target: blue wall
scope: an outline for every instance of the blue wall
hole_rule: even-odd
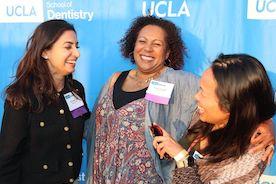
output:
[[[16,70],[17,65],[24,52],[26,42],[34,29],[41,21],[56,18],[63,18],[74,24],[77,30],[81,53],[74,76],[84,84],[88,103],[91,109],[101,87],[113,72],[133,68],[132,64],[121,57],[119,50],[118,42],[130,24],[132,19],[149,11],[155,15],[166,18],[176,23],[182,30],[182,35],[188,49],[184,70],[190,71],[201,76],[203,71],[219,53],[248,53],[261,60],[267,70],[273,85],[276,89],[276,0],[234,0],[228,1],[212,0],[117,0],[23,0],[11,1],[0,0],[1,5],[0,10],[0,88],[1,92],[11,82]],[[262,183],[275,183],[276,177],[276,159],[274,155],[273,163],[267,169]],[[0,116],[3,112],[3,98],[0,98]]]

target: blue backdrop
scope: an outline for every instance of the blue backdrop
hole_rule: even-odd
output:
[[[49,0],[0,0],[0,78],[0,87],[1,93],[12,80],[18,63],[24,52],[26,42],[37,25],[42,21],[56,18],[65,19],[74,24],[78,34],[81,56],[78,61],[74,76],[84,84],[88,103],[91,109],[100,89],[107,79],[113,72],[132,68],[132,64],[121,57],[119,50],[118,42],[121,38],[133,19],[137,16],[147,13],[166,18],[176,23],[182,30],[182,35],[188,49],[184,70],[200,75],[209,65],[212,60],[220,53],[248,53],[261,60],[269,75],[274,88],[276,87],[276,0],[234,0],[228,1],[214,0],[119,0]],[[276,183],[276,159],[275,155],[272,164],[267,168],[260,183]],[[3,98],[0,98],[0,116],[3,112]],[[80,180],[84,181],[84,172],[80,173]]]

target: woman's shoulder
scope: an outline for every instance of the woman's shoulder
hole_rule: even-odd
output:
[[[123,72],[119,71],[114,73],[113,73],[110,78],[109,87],[110,88],[114,85],[118,78],[121,74]]]
[[[76,86],[83,86],[81,82],[75,79],[73,79],[73,85]]]
[[[217,168],[221,168],[225,167],[230,168],[234,168],[238,166],[247,168],[252,167],[253,167],[262,161],[261,160],[261,159],[264,153],[264,151],[260,151],[262,152],[251,153],[247,152],[237,158],[233,158],[233,157],[223,160],[219,162],[213,163],[208,163],[207,160],[198,160],[198,164],[202,167],[208,166],[210,168],[214,166]]]
[[[167,75],[169,75],[173,77],[179,78],[180,77],[184,77],[186,79],[198,80],[199,78],[200,77],[188,71],[179,70],[175,70],[171,68],[169,68],[167,72]]]
[[[258,180],[258,179],[260,175],[263,171],[265,167],[265,166],[264,162],[260,159],[264,152],[254,153],[248,153],[248,152],[237,158],[232,158],[226,159],[220,162],[212,164],[204,163],[205,162],[198,163],[200,168],[199,170],[201,177],[203,181],[215,181],[223,183],[224,182],[229,182],[233,183],[237,182],[244,183],[250,181],[253,183]],[[209,177],[211,172],[213,177]]]
[[[84,88],[82,84],[82,83],[75,79],[73,79],[72,82],[71,90],[75,91],[81,95],[82,96],[85,92]]]
[[[84,89],[83,84],[79,81],[75,79],[73,79],[73,86],[72,86],[75,90],[79,90],[83,91]]]
[[[117,80],[121,74],[126,73],[128,73],[132,71],[133,70],[128,70],[124,71],[118,71],[112,74],[108,81],[109,90],[110,89],[114,86],[114,85]]]
[[[183,92],[184,89],[187,92],[185,93],[190,93],[193,97],[199,88],[199,77],[196,75],[192,73],[186,71],[180,70],[175,70],[171,68],[168,68],[168,69],[162,77],[162,80],[166,81],[164,82],[169,82],[174,84],[176,85],[175,90],[177,90],[177,92]]]

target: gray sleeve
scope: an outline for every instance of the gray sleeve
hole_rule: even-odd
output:
[[[196,108],[194,97],[199,88],[199,81],[198,77],[190,73],[185,72],[181,71],[176,71],[172,69],[168,69],[168,71],[163,75],[158,80],[175,84],[170,100],[168,105],[164,105],[151,102],[148,102],[148,111],[146,114],[145,125],[146,131],[145,133],[147,145],[153,157],[156,168],[156,170],[165,182],[166,183],[170,183],[172,177],[171,172],[175,167],[174,161],[160,160],[152,145],[152,137],[150,136],[148,127],[151,125],[151,122],[156,122],[168,132],[174,139],[179,140],[186,132],[192,118],[192,116]]]

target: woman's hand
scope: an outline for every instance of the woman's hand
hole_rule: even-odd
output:
[[[260,124],[259,126],[254,133],[251,139],[251,143],[253,147],[250,150],[251,153],[254,152],[260,151],[264,149],[266,150],[264,155],[262,158],[262,160],[266,162],[268,164],[271,162],[274,151],[275,139],[274,133],[274,129],[272,119],[269,119]]]
[[[161,129],[163,133],[163,136],[158,136],[154,137],[153,144],[153,145],[157,152],[160,156],[160,159],[162,159],[164,158],[164,154],[166,153],[171,157],[173,158],[174,157],[181,151],[184,149],[181,145],[176,142],[164,129],[159,126]]]

